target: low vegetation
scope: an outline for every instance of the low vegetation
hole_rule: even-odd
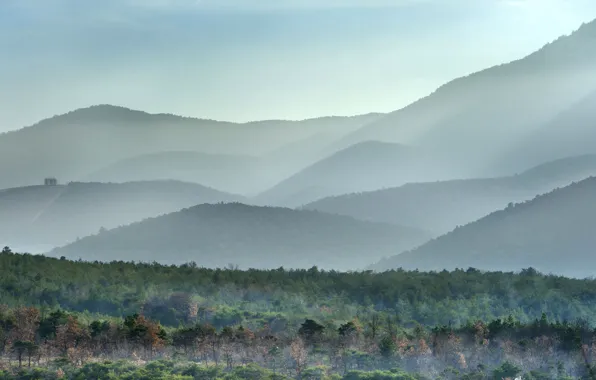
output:
[[[369,272],[346,273],[311,270],[215,270],[186,265],[177,267],[154,264],[76,262],[39,256],[15,254],[6,247],[0,255],[0,297],[6,305],[0,308],[1,379],[362,379],[498,379],[523,375],[527,379],[587,378],[596,355],[596,334],[594,327],[596,281],[545,276],[530,268],[519,273],[486,273],[473,269],[434,273],[395,271],[377,274]]]

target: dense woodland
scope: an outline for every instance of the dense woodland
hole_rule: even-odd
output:
[[[91,263],[12,253],[8,247],[0,255],[0,298],[5,304],[0,311],[0,345],[5,371],[22,375],[4,375],[8,378],[122,378],[211,378],[242,379],[265,378],[339,379],[494,378],[502,371],[511,375],[525,373],[528,379],[557,379],[586,376],[596,353],[595,317],[596,281],[542,275],[531,268],[518,273],[486,273],[473,269],[434,273],[395,271],[375,274],[370,272],[341,273],[317,270],[218,270],[199,268],[194,265],[172,266],[118,262]],[[32,370],[44,375],[27,376]]]
[[[400,270],[379,273],[322,271],[315,267],[307,270],[263,270],[207,269],[198,267],[193,263],[176,266],[115,261],[110,263],[92,262],[78,262],[35,255],[14,254],[7,248],[0,256],[0,300],[11,307],[26,305],[49,307],[121,317],[143,310],[145,316],[173,327],[185,321],[184,311],[171,307],[172,294],[187,294],[199,308],[200,318],[220,328],[228,324],[246,323],[250,329],[264,323],[278,323],[283,331],[286,323],[294,323],[305,317],[314,317],[326,320],[349,320],[355,316],[381,312],[398,314],[405,326],[450,324],[459,325],[475,319],[490,320],[511,315],[524,323],[539,317],[544,311],[549,319],[573,321],[580,318],[596,323],[596,280],[582,280],[543,275],[530,268],[519,273],[485,272],[474,269],[434,272],[411,272]]]

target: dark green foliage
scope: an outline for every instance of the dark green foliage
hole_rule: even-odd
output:
[[[165,361],[160,361],[139,367],[123,361],[116,362],[91,363],[79,368],[67,368],[64,372],[63,379],[78,380],[183,380],[290,380],[296,378],[273,373],[269,370],[254,365],[240,366],[229,372],[224,371],[218,367],[207,367],[194,364],[176,364]],[[324,370],[315,367],[306,369],[299,380],[425,380],[421,375],[409,374],[400,370],[384,371],[351,371],[344,376],[334,375],[326,375]],[[55,369],[36,368],[19,371],[12,374],[0,371],[0,380],[59,380]]]
[[[338,328],[338,331],[339,335],[346,337],[356,334],[357,330],[357,328],[353,321],[349,321]]]
[[[391,336],[384,336],[381,340],[379,344],[379,349],[380,353],[384,358],[388,358],[392,357],[395,353],[396,349],[397,348],[395,343]]]
[[[339,325],[336,330],[329,330],[322,324],[310,318],[303,320],[296,333],[309,345],[300,344],[301,340],[286,331],[274,332],[266,325],[254,331],[244,326],[225,326],[218,330],[206,323],[167,329],[137,313],[107,322],[102,320],[88,320],[89,315],[64,313],[60,311],[46,313],[38,319],[26,317],[38,315],[33,308],[3,308],[3,320],[9,321],[11,316],[20,316],[7,325],[8,336],[34,336],[36,341],[14,340],[9,353],[19,363],[10,370],[16,375],[7,379],[35,379],[38,374],[52,373],[40,369],[24,370],[26,358],[27,368],[41,345],[44,349],[41,359],[44,367],[68,374],[69,379],[107,379],[162,379],[204,378],[221,379],[284,379],[284,376],[302,374],[301,379],[326,380],[343,379],[423,379],[416,373],[441,372],[439,379],[497,380],[523,374],[528,379],[549,379],[558,380],[588,376],[592,369],[588,358],[596,354],[596,347],[590,346],[596,339],[596,331],[584,321],[570,322],[549,320],[546,313],[527,324],[510,317],[487,322],[470,322],[460,326],[444,325],[427,328],[417,324],[410,328],[395,324],[384,327],[385,333],[377,339],[371,339],[369,323],[361,335],[357,318]],[[140,365],[125,361],[112,363],[86,363],[92,357],[137,357],[137,352],[148,362]],[[61,320],[53,335],[42,340],[40,331],[56,321]],[[377,371],[381,368],[393,368],[397,366],[408,370]],[[544,357],[544,364],[535,364],[536,357]],[[150,360],[168,356],[178,360]],[[188,358],[199,361],[201,365],[187,363]],[[295,371],[298,360],[305,371]],[[377,314],[361,316],[366,320]],[[467,360],[476,365],[469,369]],[[531,363],[528,368],[522,368],[525,362]],[[52,355],[52,347],[60,349]],[[225,363],[225,369],[218,366]]]
[[[28,359],[28,366],[31,367],[31,359],[38,350],[39,349],[38,345],[33,342],[29,341],[24,341],[18,340],[13,343],[12,348],[13,354],[14,352],[18,361],[19,368],[22,367],[22,362],[26,356]]]
[[[315,321],[308,318],[301,326],[298,332],[300,336],[308,342],[313,342],[319,339],[326,328]]]
[[[509,362],[505,362],[500,366],[493,371],[492,378],[495,380],[501,380],[507,378],[514,378],[523,371],[518,367]]]
[[[343,380],[414,380],[423,379],[423,377],[397,370],[389,371],[378,371],[367,372],[361,371],[352,371],[347,374],[343,377]]]
[[[50,339],[55,337],[56,331],[58,327],[67,323],[68,313],[62,310],[51,311],[50,315],[42,320],[39,327],[39,334],[42,339]]]
[[[89,311],[115,316],[132,315],[148,305],[146,316],[155,319],[162,314],[152,315],[157,298],[168,307],[184,307],[176,312],[174,322],[170,317],[165,321],[174,326],[192,320],[186,304],[169,301],[173,293],[184,292],[196,297],[190,306],[196,307],[196,318],[213,324],[217,327],[249,321],[267,324],[277,332],[286,329],[289,322],[297,329],[306,317],[337,318],[350,321],[358,311],[368,315],[372,304],[377,310],[399,315],[403,324],[409,325],[412,320],[426,325],[449,324],[463,324],[470,320],[492,320],[513,315],[522,321],[532,321],[546,312],[549,320],[574,320],[582,318],[594,324],[596,312],[596,281],[570,279],[527,271],[522,274],[461,270],[433,273],[394,271],[376,274],[368,272],[342,273],[331,271],[298,270],[288,271],[282,269],[265,271],[214,270],[185,265],[179,267],[121,262],[103,263],[74,262],[39,256],[4,253],[0,255],[0,301],[10,305],[27,304],[40,306],[47,305],[73,311]],[[386,324],[383,318],[376,322],[378,335]],[[3,321],[0,309],[0,326],[12,323],[9,319]],[[44,334],[51,334],[53,329],[44,324]]]

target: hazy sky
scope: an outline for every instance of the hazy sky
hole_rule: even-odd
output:
[[[153,112],[167,112],[199,117],[238,121],[277,118],[299,119],[327,115],[345,115],[398,109],[453,78],[493,65],[519,58],[596,18],[596,0],[179,0],[0,0],[0,131],[18,128],[52,115],[93,104],[110,103]]]

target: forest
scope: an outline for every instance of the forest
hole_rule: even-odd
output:
[[[398,270],[381,273],[321,271],[315,267],[308,270],[271,270],[203,269],[191,263],[180,266],[123,262],[87,262],[14,253],[6,246],[0,255],[0,298],[6,304],[0,307],[0,379],[425,379],[497,379],[520,376],[526,379],[555,379],[590,378],[596,358],[596,332],[594,328],[595,283],[590,279],[580,280],[542,274],[529,267],[519,273],[483,272],[475,269],[435,272],[410,272]]]

